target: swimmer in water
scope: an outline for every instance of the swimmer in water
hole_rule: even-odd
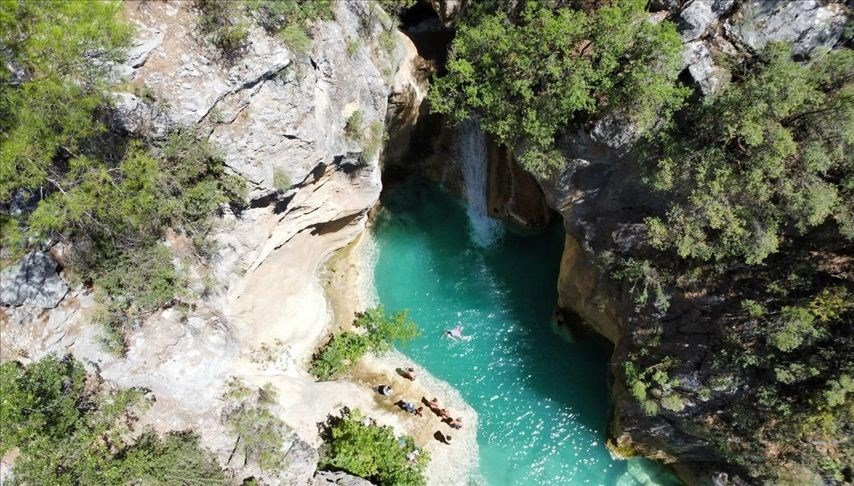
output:
[[[458,325],[452,329],[445,330],[443,336],[453,340],[461,340],[466,341],[471,339],[471,336],[464,336],[462,333],[462,326]]]

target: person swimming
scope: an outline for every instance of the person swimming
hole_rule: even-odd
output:
[[[451,329],[445,330],[443,336],[453,340],[461,340],[466,341],[471,339],[471,336],[464,336],[462,333],[463,326],[458,325]]]

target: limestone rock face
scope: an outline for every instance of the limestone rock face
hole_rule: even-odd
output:
[[[19,306],[24,305],[41,308],[55,308],[68,291],[68,285],[58,276],[58,266],[51,256],[43,252],[31,252],[16,263],[6,268],[0,272],[0,304],[11,306]]]
[[[437,13],[442,23],[447,27],[454,27],[460,18],[466,5],[469,0],[429,0],[430,4]]]
[[[784,41],[792,43],[794,52],[798,54],[806,54],[820,46],[832,47],[839,40],[846,24],[846,6],[841,2],[820,2],[815,0],[771,1],[751,0],[740,5],[734,16],[727,21],[725,28],[727,35],[752,50],[759,51],[772,41]]]
[[[680,474],[704,482],[727,476],[727,463],[703,439],[691,434],[692,425],[717,409],[725,407],[748,385],[743,377],[717,375],[710,381],[713,354],[720,317],[714,309],[721,309],[722,297],[699,292],[689,295],[681,289],[665,289],[670,301],[669,309],[639,312],[629,291],[608,273],[615,255],[629,255],[639,259],[655,257],[647,242],[644,217],[662,211],[658,197],[640,182],[642,178],[630,147],[637,137],[625,116],[610,112],[587,126],[566,131],[557,143],[568,163],[546,180],[538,180],[549,206],[561,214],[567,234],[558,283],[559,304],[583,317],[591,329],[614,343],[612,392],[614,408],[608,431],[609,445],[619,456],[641,455],[691,466]],[[725,85],[729,74],[713,60],[720,54],[744,57],[753,55],[773,40],[792,41],[796,53],[806,54],[821,46],[836,46],[850,8],[840,2],[695,0],[688,2],[652,1],[653,10],[667,9],[666,15],[676,23],[684,43],[684,66],[703,96],[713,96]],[[656,357],[674,356],[680,367],[673,371],[685,407],[679,411],[665,410],[651,417],[644,413],[626,385],[622,364],[628,361],[633,341],[646,332],[660,332]],[[742,481],[734,474],[728,481]]]
[[[311,484],[313,486],[371,486],[372,483],[364,479],[341,472],[320,471],[316,473]]]
[[[672,17],[685,43],[684,64],[692,78],[705,96],[715,94],[726,81],[727,73],[714,63],[716,54],[736,55],[741,54],[749,55],[761,51],[770,41],[782,41],[791,42],[795,53],[801,55],[808,54],[820,46],[831,47],[839,42],[845,25],[849,8],[841,2],[822,2],[810,0],[788,0],[784,1],[752,0],[741,2],[730,0],[693,0]]]
[[[535,178],[526,172],[515,159],[514,155],[506,149],[490,141],[487,146],[488,179],[487,190],[487,209],[489,216],[499,218],[524,228],[545,228],[551,220],[552,212],[546,203],[541,189],[537,183]]]
[[[266,484],[311,485],[317,465],[317,423],[342,404],[376,412],[371,390],[348,382],[317,384],[304,370],[306,361],[323,337],[332,318],[318,270],[327,258],[361,234],[382,187],[379,166],[389,96],[399,93],[397,108],[402,112],[418,111],[424,92],[407,38],[398,33],[390,49],[380,45],[379,37],[387,28],[362,0],[338,0],[334,19],[311,25],[312,46],[309,54],[294,54],[277,37],[251,26],[246,50],[227,61],[196,33],[197,14],[192,2],[127,2],[124,13],[137,27],[137,41],[125,65],[116,68],[131,88],[114,94],[113,129],[140,136],[159,138],[180,127],[193,130],[219,147],[229,172],[247,179],[250,189],[250,205],[237,213],[223,207],[224,215],[213,224],[214,255],[207,261],[200,261],[183,235],[167,234],[165,243],[179,261],[186,262],[190,293],[182,298],[187,307],[159,310],[127,330],[128,349],[124,357],[110,355],[100,345],[101,329],[90,322],[97,307],[91,291],[79,286],[70,292],[58,276],[56,263],[44,253],[31,254],[23,263],[2,271],[1,358],[35,360],[48,353],[71,353],[94,368],[115,387],[147,387],[157,400],[140,418],[140,426],[152,426],[157,432],[192,429],[200,434],[200,443],[215,453],[224,465],[235,444],[223,421],[223,393],[226,381],[234,375],[253,388],[271,384],[281,397],[274,411],[290,429],[284,449],[288,466],[279,473],[254,470],[251,465],[228,464],[239,477],[254,476]],[[364,120],[360,136],[347,138],[342,127],[357,109]],[[374,150],[367,150],[372,124],[380,127]],[[276,346],[275,359],[258,358],[259,352]],[[357,41],[359,49],[347,53],[348,41]],[[27,306],[55,307],[47,312]],[[273,181],[290,180],[281,188]]]

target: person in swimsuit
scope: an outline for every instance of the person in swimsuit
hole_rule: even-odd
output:
[[[451,329],[445,330],[443,336],[453,340],[460,341],[460,340],[465,341],[470,340],[472,336],[464,336],[462,333],[462,326],[458,325]]]

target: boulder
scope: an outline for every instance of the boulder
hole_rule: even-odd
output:
[[[454,27],[461,17],[467,2],[467,0],[429,0],[430,4],[438,15],[441,21],[446,27],[450,28]]]
[[[372,483],[364,479],[342,472],[320,471],[315,474],[311,486],[327,486],[331,485],[346,486],[371,486]]]
[[[685,44],[684,55],[684,61],[691,77],[700,89],[701,93],[705,96],[715,95],[722,87],[726,78],[726,72],[714,63],[711,52],[703,41],[694,41]]]
[[[753,51],[760,51],[771,41],[790,41],[796,54],[807,54],[819,46],[831,47],[839,41],[847,22],[848,8],[841,2],[820,2],[813,0],[803,0],[774,2],[755,0],[750,0],[740,5],[737,11],[726,23],[725,30],[729,37]]]
[[[43,308],[54,308],[61,301],[68,291],[68,285],[58,276],[58,264],[45,252],[31,252],[16,263],[0,272],[0,303],[9,306],[16,306],[25,305]]]
[[[715,22],[733,6],[735,0],[694,0],[685,7],[676,19],[676,23],[682,38],[685,42],[697,39],[703,35],[711,25]]]

